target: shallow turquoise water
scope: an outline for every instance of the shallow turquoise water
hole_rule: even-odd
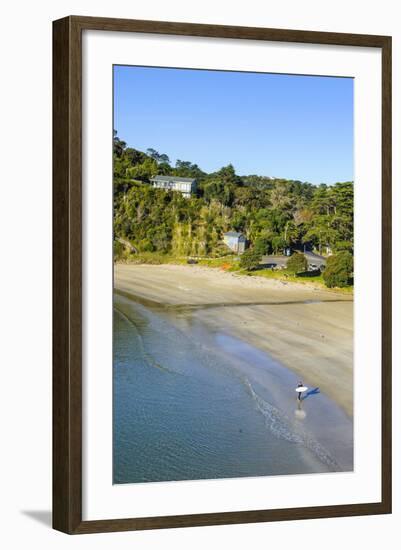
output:
[[[352,422],[324,398],[317,396],[313,404],[317,411],[329,409],[328,422],[334,424],[325,427],[320,434],[331,433],[344,433],[344,441],[328,451],[329,441],[316,440],[321,422],[305,419],[301,423],[296,415],[296,402],[293,391],[296,378],[291,372],[278,366],[268,355],[223,333],[215,333],[193,321],[190,314],[181,314],[181,324],[173,323],[169,315],[157,312],[120,296],[115,298],[114,327],[113,404],[113,483],[125,483],[313,473],[352,469]],[[282,385],[290,387],[292,393],[282,394]]]

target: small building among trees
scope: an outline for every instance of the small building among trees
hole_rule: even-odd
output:
[[[225,244],[233,251],[241,255],[245,250],[247,246],[247,239],[243,234],[239,232],[230,231],[223,234],[223,239]]]
[[[154,188],[158,188],[160,189],[178,191],[182,193],[182,195],[188,198],[195,193],[196,189],[196,179],[192,178],[179,177],[173,176],[166,176],[158,175],[150,179],[150,180]]]

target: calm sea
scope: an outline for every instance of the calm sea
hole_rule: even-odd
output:
[[[266,354],[222,332],[213,331],[195,320],[190,312],[162,313],[116,294],[114,314],[113,421],[113,483],[128,483],[313,473],[352,470],[352,421],[333,403],[322,394],[316,393],[305,400],[300,411],[297,406],[294,389],[298,380],[292,372],[282,367]]]

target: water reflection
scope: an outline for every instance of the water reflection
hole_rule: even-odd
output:
[[[296,418],[300,420],[301,420],[305,419],[307,415],[305,410],[302,409],[302,402],[298,402],[297,407],[297,408],[294,412]]]
[[[157,311],[141,303],[134,303],[125,296],[115,296],[113,408],[113,455],[114,483],[121,483],[305,473],[347,470],[352,469],[352,426],[339,410],[323,396],[314,400],[307,419],[301,402],[293,417],[293,389],[296,379],[294,374],[281,366],[268,355],[244,342],[211,329],[188,312]],[[338,454],[335,433],[325,442],[324,437],[331,426],[336,426],[342,441],[350,439],[344,451],[344,466],[333,458]]]

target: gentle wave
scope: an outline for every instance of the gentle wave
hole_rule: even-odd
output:
[[[257,394],[248,379],[244,378],[244,383],[255,402],[258,409],[264,417],[269,430],[275,437],[297,444],[301,444],[311,451],[325,464],[333,471],[340,471],[340,468],[336,461],[332,458],[328,451],[300,426],[295,426],[286,415]]]
[[[302,445],[310,451],[324,464],[332,471],[341,471],[339,465],[326,449],[299,425],[296,425],[281,411],[257,394],[248,378],[242,374],[235,370],[229,369],[230,375],[239,379],[245,386],[248,392],[256,405],[257,409],[263,416],[265,420],[265,424],[270,433],[276,438],[287,441],[290,443]],[[140,328],[135,321],[118,308],[114,307],[115,311],[133,328],[136,334],[138,343],[138,350],[141,356],[149,367],[156,368],[167,373],[184,376],[183,374],[160,364],[147,350]],[[207,362],[211,367],[215,362],[214,354],[210,354],[207,345],[194,341],[192,345],[202,351],[203,360]]]
[[[144,360],[149,366],[171,374],[179,375],[181,374],[168,368],[164,366],[157,362],[153,356],[146,350],[143,338],[138,327],[134,321],[119,309],[114,306],[114,310],[133,328],[136,334],[139,345],[139,352]]]

